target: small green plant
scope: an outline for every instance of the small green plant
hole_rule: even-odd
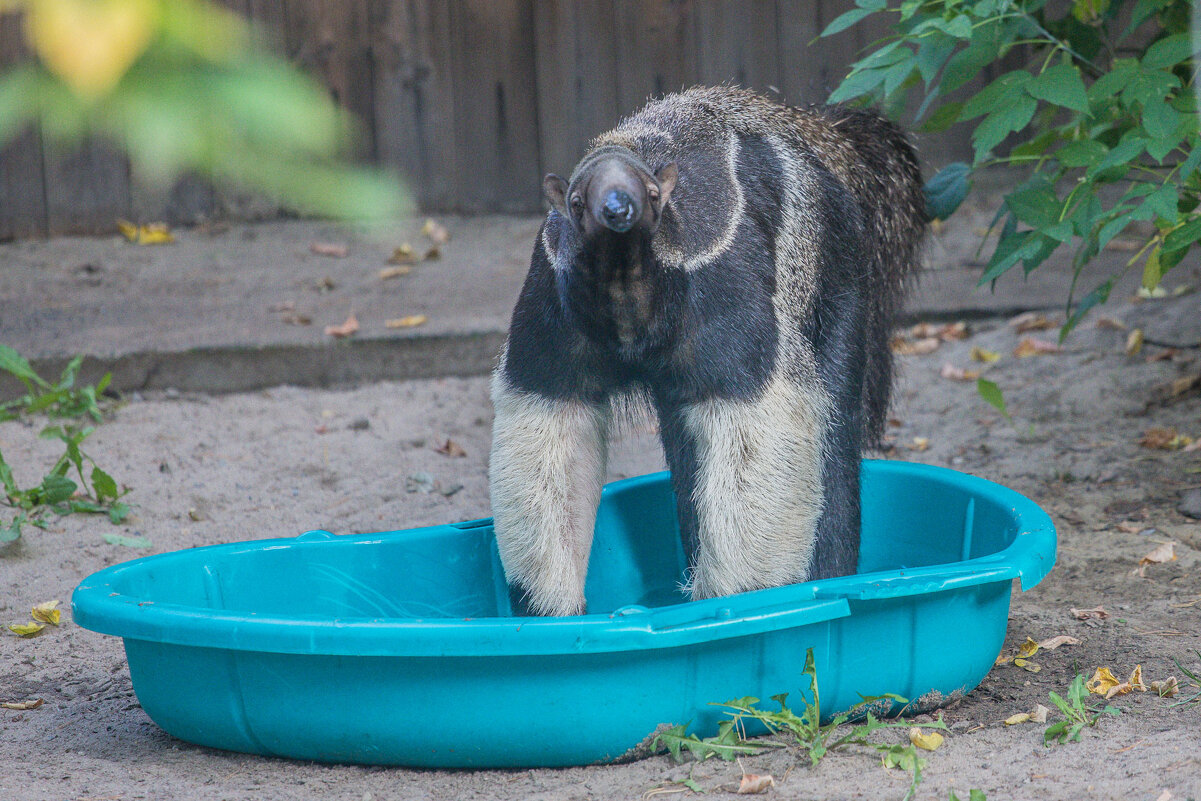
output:
[[[1196,685],[1201,687],[1201,678],[1196,674],[1184,666],[1174,655],[1172,659],[1177,668]],[[1170,707],[1185,706],[1196,703],[1201,702],[1201,690],[1191,696],[1183,699],[1170,705]],[[1193,650],[1199,660],[1201,660],[1201,651]]]
[[[1089,693],[1085,686],[1085,681],[1082,675],[1077,674],[1069,686],[1067,700],[1052,690],[1048,697],[1064,716],[1064,720],[1053,723],[1044,731],[1044,745],[1062,744],[1071,741],[1079,741],[1084,727],[1094,727],[1102,714],[1118,715],[1121,711],[1112,705],[1107,705],[1102,708],[1088,706]]]
[[[872,711],[890,707],[895,703],[906,705],[908,700],[894,694],[862,697],[862,701],[825,724],[821,723],[820,698],[813,651],[808,649],[803,674],[809,678],[812,699],[802,690],[803,712],[798,716],[787,707],[787,694],[771,696],[781,707],[778,711],[762,709],[758,698],[746,697],[718,704],[729,709],[730,719],[720,722],[717,735],[701,739],[694,734],[686,734],[687,725],[679,725],[660,733],[651,744],[655,749],[666,748],[677,761],[681,761],[684,750],[700,761],[714,756],[731,761],[740,756],[760,753],[771,748],[787,747],[787,743],[765,740],[747,741],[744,724],[749,721],[758,722],[772,734],[789,734],[815,767],[828,752],[852,746],[866,747],[878,752],[885,767],[901,769],[912,773],[912,781],[904,799],[911,798],[919,785],[926,760],[919,756],[915,745],[874,742],[868,737],[882,729],[911,729],[913,723],[882,721]],[[946,730],[946,725],[939,721],[924,727]],[[853,719],[858,720],[848,729],[841,728]]]
[[[60,422],[43,427],[40,433],[41,438],[60,440],[65,450],[37,485],[23,488],[18,485],[11,467],[0,450],[0,502],[18,511],[8,523],[0,522],[0,544],[19,539],[24,524],[45,527],[47,512],[63,515],[74,513],[106,514],[113,523],[120,523],[129,515],[129,506],[119,500],[127,492],[80,447],[94,431],[94,427],[73,422]],[[88,418],[98,422],[103,419],[99,397],[112,378],[108,373],[95,385],[75,386],[83,357],[72,359],[56,383],[51,384],[36,373],[27,360],[11,347],[0,345],[0,369],[12,375],[26,387],[26,395],[0,404],[0,422],[34,414],[43,414],[56,420]]]
[[[971,789],[969,792],[969,797],[968,801],[987,801],[985,793],[983,791],[976,789]],[[956,795],[954,791],[950,791],[948,801],[960,801],[960,798]]]

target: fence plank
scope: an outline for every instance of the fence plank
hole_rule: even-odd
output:
[[[697,29],[692,0],[668,2],[661,0],[625,0],[616,4],[617,68],[620,113],[627,114],[642,106],[648,98],[687,88],[698,82],[697,50]]]
[[[0,241],[12,238],[44,235],[46,231],[45,187],[43,179],[40,137],[36,128],[22,133],[0,150]],[[0,14],[0,71],[29,58],[22,36],[20,19],[14,14]]]
[[[424,208],[442,210],[456,207],[455,107],[452,68],[454,61],[450,46],[449,4],[444,0],[373,0],[371,5],[375,135],[377,155],[381,163],[395,168],[405,177],[417,203]]]
[[[816,39],[827,22],[822,17],[823,0],[777,0],[778,29],[777,33],[780,64],[780,90],[789,103],[800,105],[824,102],[830,91],[831,76],[826,66],[834,55],[829,40]]]
[[[534,41],[533,4],[519,0],[460,0],[451,4],[451,33],[454,58],[455,135],[457,150],[456,205],[466,211],[526,212],[541,209]]]
[[[698,35],[698,75],[700,82],[707,84],[729,83],[771,94],[774,87],[778,92],[780,77],[776,17],[777,11],[775,0],[698,0],[695,7]]]
[[[581,3],[570,0],[538,0],[534,5],[538,86],[538,122],[540,134],[542,172],[558,172],[566,177],[593,137],[615,125],[619,115],[619,84],[617,78],[617,41],[612,25],[615,4],[609,0]]]

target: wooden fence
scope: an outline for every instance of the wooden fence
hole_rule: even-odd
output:
[[[278,48],[329,86],[332,96],[364,120],[367,135],[359,157],[397,169],[406,177],[420,205],[429,210],[476,212],[527,212],[541,208],[540,179],[546,171],[569,172],[590,137],[606,129],[651,96],[698,83],[735,82],[799,103],[823,101],[860,48],[883,32],[858,26],[832,39],[812,41],[829,21],[852,5],[848,0],[351,0],[225,0],[227,4],[274,32]],[[153,194],[131,182],[127,160],[105,143],[91,140],[65,154],[44,148],[36,130],[30,131],[0,152],[0,238],[112,230],[117,217],[188,222],[218,213],[239,216],[238,199],[185,179],[169,193]],[[16,18],[0,15],[0,69],[27,57]]]

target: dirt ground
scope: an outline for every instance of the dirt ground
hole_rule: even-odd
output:
[[[1138,303],[1118,299],[1101,314],[1178,349],[1147,343],[1136,356],[1124,353],[1128,331],[1098,326],[1096,314],[1057,353],[1018,358],[1012,352],[1024,336],[1054,341],[1055,331],[1018,332],[1004,320],[973,321],[969,338],[941,343],[932,354],[903,356],[892,457],[949,466],[1007,484],[1035,499],[1053,516],[1059,532],[1059,563],[1040,586],[1013,599],[1006,653],[1025,640],[1067,634],[1082,642],[1035,655],[1040,673],[1008,665],[996,667],[977,689],[943,715],[951,730],[944,745],[930,755],[917,799],[944,799],[979,787],[991,799],[1201,799],[1201,701],[1179,703],[1199,692],[1171,660],[1201,675],[1201,523],[1177,510],[1184,492],[1201,486],[1201,450],[1154,450],[1139,443],[1156,426],[1201,439],[1201,386],[1171,398],[1170,382],[1201,373],[1201,292],[1174,298]],[[229,396],[162,394],[129,397],[93,435],[86,449],[131,491],[134,516],[121,528],[92,517],[55,518],[47,530],[30,529],[0,556],[0,623],[24,622],[33,604],[57,598],[67,606],[73,586],[95,570],[136,556],[235,540],[292,535],[317,527],[344,534],[469,519],[488,515],[486,468],[491,418],[486,378],[381,383],[347,390],[279,389]],[[175,740],[150,722],[134,696],[120,641],[78,628],[65,613],[62,625],[31,639],[0,635],[0,702],[45,699],[37,710],[0,710],[0,799],[179,799],[183,800],[636,799],[654,787],[689,776],[712,794],[726,793],[740,766],[713,761],[679,766],[663,755],[624,765],[551,770],[454,772],[323,765],[221,752]],[[1048,691],[1064,693],[1073,676],[1106,665],[1123,678],[1138,664],[1146,681],[1176,675],[1183,692],[1171,699],[1140,691],[1114,700],[1122,715],[1104,717],[1076,743],[1044,748],[1041,724],[1004,725],[1005,718],[1048,702]],[[767,796],[785,799],[901,799],[908,778],[865,753],[834,753],[813,769],[804,755],[784,751],[742,760],[745,771],[773,774],[778,784]],[[0,423],[0,447],[22,484],[36,482],[57,452],[32,423]],[[659,469],[663,463],[649,426],[623,439],[611,464],[613,478]],[[1012,423],[978,397],[974,383],[940,376],[943,365],[982,370],[1003,389]],[[1131,572],[1162,541],[1174,541],[1176,561],[1149,565],[1143,578]],[[406,476],[428,471],[449,494],[406,492]],[[149,552],[108,544],[103,536],[114,531],[149,538]],[[1112,614],[1106,621],[1079,621],[1068,610],[1101,606]],[[462,446],[467,456],[453,459],[434,450],[449,437]],[[973,345],[1002,354],[994,365],[970,360]],[[1201,287],[1201,273],[1181,267],[1176,282]]]

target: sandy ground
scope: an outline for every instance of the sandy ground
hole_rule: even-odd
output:
[[[1134,357],[1123,353],[1127,332],[1084,324],[1061,353],[1018,359],[1011,353],[1023,335],[1054,339],[1054,331],[1020,335],[1002,320],[974,321],[969,339],[944,343],[932,354],[906,356],[896,411],[894,457],[950,466],[1007,484],[1035,499],[1053,515],[1060,534],[1059,564],[1039,587],[1014,597],[1007,648],[1065,633],[1082,641],[1037,655],[1041,673],[999,666],[966,699],[943,714],[952,733],[930,758],[918,799],[944,799],[980,787],[992,799],[1201,799],[1201,702],[1178,704],[1199,690],[1186,681],[1174,700],[1140,692],[1114,700],[1124,714],[1104,718],[1077,743],[1045,749],[1039,724],[1004,726],[1003,720],[1065,691],[1073,675],[1105,664],[1123,676],[1140,664],[1147,681],[1180,674],[1171,657],[1201,674],[1201,523],[1177,511],[1181,493],[1201,485],[1201,451],[1153,450],[1138,444],[1146,431],[1159,425],[1201,438],[1201,390],[1165,401],[1168,382],[1201,372],[1201,349],[1146,346]],[[0,622],[22,622],[34,603],[58,598],[66,605],[75,584],[96,569],[146,553],[104,542],[110,531],[150,538],[150,553],[260,537],[286,536],[319,526],[344,534],[475,518],[488,514],[486,463],[491,417],[485,378],[384,383],[338,391],[288,388],[219,397],[166,394],[126,399],[86,444],[99,463],[130,488],[135,515],[124,527],[82,515],[52,520],[49,530],[31,529],[0,557]],[[78,628],[66,614],[62,625],[31,639],[0,635],[0,701],[45,700],[40,709],[0,712],[0,799],[230,799],[634,799],[665,782],[688,777],[717,794],[740,774],[739,766],[714,761],[678,766],[662,755],[625,765],[554,770],[450,772],[310,764],[216,751],[172,739],[147,719],[133,692],[120,641]],[[816,768],[790,750],[743,760],[745,770],[777,777],[769,796],[790,799],[901,799],[908,778],[865,753],[834,753]],[[1111,304],[1103,313],[1133,327],[1154,320],[1157,340],[1192,345],[1201,339],[1201,293],[1168,300]],[[0,423],[0,448],[23,484],[34,482],[54,457],[54,444],[36,438],[38,423]],[[1002,358],[984,372],[1003,389],[1014,421],[1009,423],[977,396],[974,383],[940,377],[942,365],[980,368],[968,357],[972,345],[998,351]],[[649,428],[623,439],[612,465],[613,478],[660,468],[661,458]],[[1162,540],[1174,540],[1177,561],[1149,566],[1143,579],[1131,571]],[[406,493],[405,478],[421,470],[431,474],[453,495]],[[1101,605],[1113,614],[1106,621],[1078,622],[1068,610]],[[434,451],[447,437],[462,445],[467,457],[451,458]],[[1201,276],[1179,269],[1178,279],[1201,286]]]

